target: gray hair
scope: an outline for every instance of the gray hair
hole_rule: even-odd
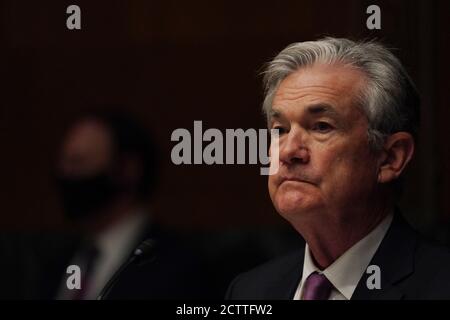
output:
[[[268,120],[271,114],[273,98],[281,82],[288,76],[303,67],[311,66],[316,63],[333,64],[338,63],[355,67],[363,72],[367,76],[368,83],[357,98],[368,120],[368,139],[371,146],[376,150],[380,150],[386,137],[396,132],[405,131],[411,133],[416,140],[420,116],[420,100],[416,88],[399,60],[382,44],[372,41],[355,42],[347,39],[326,37],[317,41],[300,42],[291,44],[279,53],[267,66],[264,75],[265,96],[263,106],[263,110]]]

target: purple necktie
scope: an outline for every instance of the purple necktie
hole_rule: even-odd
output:
[[[315,272],[310,274],[306,281],[304,285],[303,292],[303,300],[327,300],[329,297],[333,286],[329,280],[327,279],[325,275]]]

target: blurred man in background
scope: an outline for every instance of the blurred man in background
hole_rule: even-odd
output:
[[[143,240],[150,239],[155,243],[154,258],[150,262],[130,265],[119,277],[106,299],[153,299],[220,298],[224,293],[215,287],[209,267],[189,236],[174,232],[164,227],[155,220],[149,205],[157,180],[157,154],[146,130],[130,117],[122,113],[105,111],[85,113],[74,121],[63,138],[56,166],[55,179],[64,213],[73,227],[70,233],[48,233],[2,236],[0,243],[0,252],[3,263],[0,267],[2,274],[7,274],[1,297],[25,299],[96,299],[109,280],[135,249]],[[74,272],[68,272],[68,266],[77,266],[80,270],[80,289],[67,286]]]
[[[68,299],[95,299],[108,280],[127,258],[132,250],[151,233],[150,215],[147,206],[148,198],[155,185],[157,171],[155,149],[144,129],[124,114],[102,113],[92,113],[79,118],[68,131],[63,142],[57,167],[57,179],[65,214],[79,227],[82,234],[81,242],[71,258],[70,264],[79,265],[82,271],[82,282],[81,290],[69,290],[66,285],[67,274],[62,277],[57,298]]]

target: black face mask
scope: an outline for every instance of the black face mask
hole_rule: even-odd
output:
[[[108,174],[104,173],[100,173],[92,176],[80,178],[68,177],[58,177],[57,180],[61,194],[63,206],[67,217],[73,220],[80,220],[91,217],[97,213],[103,208],[110,203],[113,198],[117,195],[117,188]]]

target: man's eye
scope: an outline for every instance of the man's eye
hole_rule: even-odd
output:
[[[312,130],[316,131],[320,133],[327,133],[333,129],[333,128],[330,124],[326,122],[321,121],[316,123],[315,123],[312,128]]]
[[[272,129],[278,130],[279,134],[280,135],[281,135],[287,132],[285,128],[281,126],[274,126]]]

